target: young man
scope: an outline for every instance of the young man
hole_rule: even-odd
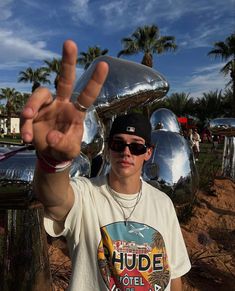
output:
[[[63,48],[62,68],[56,96],[54,100],[47,89],[41,88],[37,89],[29,99],[22,113],[22,123],[21,132],[24,142],[34,142],[38,155],[38,160],[35,172],[34,183],[34,190],[45,207],[45,227],[48,233],[53,236],[63,235],[67,238],[73,266],[70,290],[78,291],[133,290],[167,290],[176,291],[183,290],[180,277],[190,269],[190,264],[178,222],[173,205],[168,196],[144,182],[141,178],[142,164],[149,159],[152,153],[151,140],[151,124],[140,114],[131,114],[120,116],[114,121],[110,132],[108,145],[111,168],[110,172],[107,176],[94,178],[90,180],[81,177],[73,180],[69,179],[69,168],[72,159],[79,154],[83,130],[83,122],[86,110],[95,100],[105,80],[108,70],[107,64],[102,62],[98,64],[96,69],[87,85],[74,104],[69,102],[73,87],[77,54],[76,45],[71,41],[66,41]]]

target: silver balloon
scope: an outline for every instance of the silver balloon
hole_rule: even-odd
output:
[[[33,179],[34,171],[36,160],[36,155],[34,150],[25,150],[24,152],[20,152],[8,158],[1,161],[0,162],[0,179],[3,180],[10,180],[27,182],[31,182]],[[6,152],[10,153],[12,151],[16,148],[14,147],[9,147]]]
[[[32,188],[31,184],[33,179],[34,169],[36,160],[36,156],[34,151],[25,150],[25,153],[21,152],[14,155],[6,159],[0,161],[0,208],[9,209],[14,209],[24,207],[29,204],[33,197]],[[9,147],[8,149],[4,148],[4,153],[9,153],[13,151],[17,147]]]
[[[97,156],[102,153],[104,145],[104,126],[101,121],[95,109],[92,105],[86,113],[86,116],[84,122],[84,131],[82,141],[81,150],[90,160],[95,158]]]
[[[212,134],[219,135],[224,135],[225,137],[224,143],[224,147],[222,163],[222,176],[230,178],[235,181],[235,118],[217,118],[212,120],[211,120],[209,124],[209,129]]]
[[[235,137],[225,137],[224,144],[223,158],[222,165],[222,175],[226,177],[231,178],[234,182],[235,180]]]
[[[156,130],[152,132],[152,143],[155,145],[152,157],[145,164],[143,170],[143,178],[150,184],[168,194],[176,206],[192,203],[198,188],[198,181],[199,183],[198,173],[195,164],[192,151],[186,139],[177,133],[168,131]]]
[[[173,112],[168,109],[164,108],[160,108],[153,112],[151,116],[150,121],[153,130],[157,129],[162,130],[174,132],[181,133],[181,128],[176,116]]]
[[[90,175],[91,166],[90,161],[87,156],[82,153],[74,159],[70,169],[70,177],[74,178],[75,177],[82,176],[89,177]]]
[[[32,184],[34,173],[36,161],[36,155],[34,150],[26,150],[23,152],[19,152],[12,156],[6,159],[0,161],[0,207],[9,208],[16,208],[23,204],[32,199]],[[70,171],[70,176],[73,177],[81,176],[85,176],[89,177],[90,173],[90,161],[83,153],[73,160],[73,162]],[[8,153],[15,149],[14,147],[6,148],[1,146],[0,152],[4,153]]]
[[[218,135],[224,135],[228,137],[229,136],[235,136],[235,118],[215,118],[209,122],[209,127],[208,127],[211,132],[212,133]]]
[[[98,62],[103,61],[107,62],[109,66],[109,72],[107,78],[95,103],[94,104],[99,116],[103,118],[109,118],[116,114],[122,113],[131,108],[156,102],[156,101],[165,96],[169,89],[168,82],[160,73],[149,67],[138,63],[108,56],[101,56],[94,60],[78,81],[73,92],[72,100],[75,100],[87,83],[91,76]]]

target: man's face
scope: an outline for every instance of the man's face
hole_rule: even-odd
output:
[[[126,134],[115,134],[109,144],[109,151],[111,166],[112,166],[111,170],[116,176],[123,177],[140,176],[142,168],[144,161],[147,161],[151,156],[152,152],[152,148],[145,146],[145,140],[139,136]]]

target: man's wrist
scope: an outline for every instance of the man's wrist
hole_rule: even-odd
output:
[[[39,168],[43,170],[44,172],[49,173],[58,173],[63,171],[70,167],[73,161],[74,160],[61,161],[57,161],[54,159],[50,157],[46,157],[36,151],[36,152],[38,163]]]

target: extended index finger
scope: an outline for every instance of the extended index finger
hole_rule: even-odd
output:
[[[76,70],[77,52],[77,48],[76,44],[72,41],[68,40],[64,42],[63,49],[61,68],[61,69],[57,86],[57,96],[56,98],[62,101],[69,100],[71,96],[75,79],[76,75]]]

